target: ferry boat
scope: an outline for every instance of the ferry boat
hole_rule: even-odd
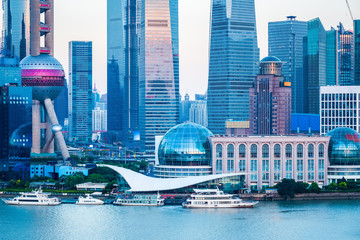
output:
[[[146,194],[136,194],[132,195],[126,195],[118,198],[113,204],[117,205],[126,206],[163,206],[164,204],[165,199],[162,198],[160,194],[152,194],[154,195]]]
[[[218,189],[194,189],[194,193],[187,199],[182,204],[184,208],[250,208],[257,204],[257,201],[245,202],[241,199],[234,196],[230,194],[226,194]]]
[[[105,202],[99,199],[91,197],[90,194],[86,194],[86,197],[80,196],[76,202],[77,205],[103,205],[104,203]]]
[[[38,189],[38,190],[26,193],[21,193],[21,195],[14,198],[10,200],[5,200],[4,202],[8,205],[28,205],[47,206],[55,206],[61,204],[61,202],[59,198],[55,197],[49,197],[50,193],[43,193],[41,189],[42,188]]]

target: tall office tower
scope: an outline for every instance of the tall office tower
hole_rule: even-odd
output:
[[[76,41],[71,41],[69,44],[69,139],[72,141],[91,141],[92,133],[92,42]]]
[[[30,53],[30,0],[19,0],[15,1],[9,0],[2,0],[2,28],[0,50],[0,55],[7,57],[15,57],[18,61],[23,59],[25,57]]]
[[[260,65],[260,72],[258,75],[253,88],[250,88],[249,100],[250,116],[250,134],[259,135],[287,135],[291,133],[291,82],[287,82],[282,75],[282,67],[283,63],[277,57],[269,56],[261,60]]]
[[[189,121],[195,123],[196,123],[205,127],[207,127],[208,123],[207,118],[207,106],[206,101],[200,100],[195,100],[191,105],[190,109],[189,110]]]
[[[108,104],[108,131],[115,133],[118,137],[117,141],[122,141],[125,145],[134,138],[129,137],[135,131],[139,131],[139,71],[138,67],[139,47],[139,37],[141,25],[141,0],[127,0],[123,1],[115,0],[107,0],[107,49],[108,69],[107,82]]]
[[[355,74],[354,78],[355,82],[354,84],[356,85],[360,85],[360,19],[356,20],[354,20],[354,47],[355,51],[354,58],[354,64]]]
[[[288,16],[286,21],[268,22],[268,45],[269,55],[276,56],[285,64],[282,67],[282,73],[286,81],[291,82],[292,94],[292,113],[304,113],[304,88],[303,65],[303,39],[307,34],[307,22],[303,21],[298,21],[295,16]]]
[[[338,37],[339,35],[337,30],[332,27],[330,31],[326,31],[326,85],[337,85],[338,83],[338,62],[339,64],[338,57]]]
[[[101,107],[96,107],[96,108],[92,110],[92,131],[95,132],[106,132],[107,130],[107,110],[103,110],[99,108]]]
[[[142,24],[140,37],[139,84],[140,136],[142,140],[142,147],[151,154],[155,151],[155,136],[164,135],[168,130],[179,122],[179,67],[178,26],[178,0],[147,0],[142,2],[141,7],[141,20]]]
[[[180,105],[180,123],[182,123],[188,121],[189,121],[190,117],[189,118],[189,113],[191,106],[193,102],[194,101],[190,101],[190,97],[189,94],[186,93],[184,99],[185,100],[181,100]]]
[[[354,85],[354,36],[353,32],[349,30],[345,30],[342,23],[339,23],[338,30],[339,34],[338,47],[338,54],[339,54],[338,58],[339,62],[338,67],[338,76],[339,80],[338,81],[338,85],[344,86],[347,85]]]
[[[225,120],[232,119],[235,121],[245,121],[249,119],[249,107],[248,109],[249,90],[258,72],[259,52],[257,41],[255,10],[254,0],[212,0],[212,6],[210,31],[209,74],[207,95],[208,99],[207,105],[208,111],[208,128],[215,134],[225,134]]]
[[[305,113],[319,114],[319,106],[320,86],[326,85],[326,32],[319,18],[315,18],[315,19],[308,21],[307,33],[307,37],[304,38],[304,69],[305,91],[306,97],[304,98],[309,100],[303,104],[306,106]]]
[[[32,154],[50,153],[54,153],[54,142],[56,142],[58,148],[61,152],[64,161],[70,158],[62,132],[62,128],[58,121],[53,105],[53,101],[63,89],[65,82],[65,73],[60,63],[52,56],[54,53],[54,0],[30,0],[31,7],[30,14],[30,49],[31,55],[24,58],[20,63],[22,79],[22,86],[32,87],[32,142]]]
[[[63,90],[60,93],[58,97],[54,100],[54,104],[55,112],[57,113],[59,124],[65,128],[65,123],[68,118],[69,113],[68,112],[69,108],[68,107],[68,96],[69,98],[68,87],[66,80],[65,83]]]

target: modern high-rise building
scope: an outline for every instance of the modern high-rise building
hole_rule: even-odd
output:
[[[258,72],[259,52],[257,41],[255,10],[254,0],[212,0],[210,28],[209,67],[208,92],[207,90],[208,125],[209,129],[215,134],[224,134],[226,120],[231,119],[235,121],[245,121],[249,119],[249,110],[248,106],[249,90]]]
[[[108,105],[108,131],[118,134],[119,140],[125,144],[132,141],[133,137],[128,137],[135,131],[139,131],[139,68],[138,64],[139,58],[139,40],[141,29],[141,0],[128,0],[124,1],[112,0],[107,0],[107,51],[108,67],[107,83]]]
[[[307,37],[304,38],[304,69],[305,91],[307,102],[304,101],[304,104],[307,109],[305,109],[305,113],[319,114],[319,106],[320,86],[326,86],[326,32],[319,18],[316,18],[308,21],[307,33]]]
[[[338,84],[338,62],[339,64],[338,57],[338,37],[339,35],[337,30],[332,27],[331,30],[326,31],[326,85],[333,85],[331,86]]]
[[[282,75],[282,67],[283,63],[277,57],[269,56],[262,59],[260,63],[260,71],[254,84],[253,88],[250,88],[249,100],[250,116],[250,134],[257,135],[287,135],[291,133],[291,83],[286,81]]]
[[[330,130],[341,127],[347,127],[352,129],[358,132],[360,131],[360,119],[358,118],[360,110],[360,86],[323,86],[320,90],[320,120],[321,118],[320,127],[321,127],[320,132],[323,135],[329,132]]]
[[[180,123],[182,123],[188,121],[189,121],[190,118],[189,113],[191,106],[193,102],[194,101],[190,101],[190,97],[188,93],[186,93],[184,99],[185,100],[181,100],[180,105]]]
[[[354,84],[354,36],[353,32],[349,30],[345,30],[345,29],[342,23],[339,23],[338,30],[339,34],[338,47],[338,54],[339,54],[338,58],[339,62],[338,67],[338,85],[343,86],[355,85]]]
[[[64,127],[65,127],[65,123],[68,119],[68,114],[69,116],[68,109],[69,111],[68,104],[68,96],[69,98],[68,87],[66,80],[65,83],[64,87],[57,98],[54,101],[54,108],[57,114],[58,120],[60,125]]]
[[[21,70],[19,66],[19,61],[15,58],[10,58],[0,57],[0,86],[3,86],[7,84],[15,85],[17,86],[21,86]]]
[[[189,121],[195,123],[196,123],[205,127],[207,127],[208,123],[207,118],[207,105],[206,101],[200,100],[196,100],[194,101],[193,101],[189,110]]]
[[[178,0],[148,0],[141,3],[141,23],[139,65],[139,109],[140,137],[142,141],[142,146],[147,152],[152,153],[155,151],[155,136],[160,136],[165,134],[168,130],[179,122],[179,71],[178,18]]]
[[[69,139],[72,141],[91,141],[92,131],[92,42],[76,41],[71,41],[69,44]]]
[[[288,16],[286,21],[268,22],[268,46],[269,56],[276,56],[283,62],[282,73],[286,81],[291,82],[292,94],[292,113],[304,113],[304,99],[305,101],[304,93],[303,60],[303,39],[307,34],[307,22],[303,21],[298,21],[295,16]]]
[[[354,67],[355,71],[354,82],[355,85],[360,85],[360,19],[356,20],[354,20]]]
[[[107,130],[107,110],[103,110],[99,108],[101,107],[96,107],[96,108],[92,110],[92,131],[95,132],[106,132]]]
[[[2,30],[1,34],[0,55],[7,57],[15,57],[18,61],[23,59],[25,57],[30,53],[30,0],[19,0],[15,1],[9,0],[2,0]]]

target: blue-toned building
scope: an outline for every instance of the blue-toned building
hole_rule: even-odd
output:
[[[297,134],[301,133],[306,134],[319,134],[320,132],[320,115],[316,114],[315,114],[314,114],[293,113],[292,115],[291,113],[291,131],[293,134]]]
[[[298,21],[295,16],[288,16],[286,21],[268,22],[268,42],[269,56],[276,56],[283,62],[282,73],[286,81],[291,82],[292,94],[291,92],[292,100],[292,104],[291,108],[293,113],[304,113],[304,99],[303,54],[303,39],[307,34],[307,22],[303,21]]]
[[[92,42],[71,41],[69,44],[69,139],[72,141],[91,141],[92,133]]]
[[[19,61],[15,58],[10,58],[0,57],[0,86],[3,86],[9,84],[17,86],[21,86],[21,69],[19,66]]]
[[[54,108],[57,115],[58,120],[60,125],[61,125],[66,132],[67,129],[67,125],[65,128],[66,119],[68,119],[68,97],[69,95],[67,82],[65,80],[65,84],[64,87],[58,96],[54,101]]]
[[[259,52],[257,41],[255,10],[254,0],[234,0],[230,1],[224,0],[213,0],[211,8],[209,62],[209,73],[207,97],[208,119],[208,128],[215,134],[224,134],[226,120],[231,119],[234,121],[245,121],[249,119],[249,88],[251,87],[258,72]]]
[[[354,39],[353,32],[349,30],[345,30],[345,29],[342,23],[339,23],[338,30],[339,34],[338,39],[338,51],[337,51],[339,55],[338,58],[339,63],[338,64],[338,76],[339,80],[338,81],[338,85],[343,86],[355,85],[354,84]]]
[[[305,91],[305,95],[307,95],[303,98],[308,100],[303,103],[306,108],[304,113],[319,114],[319,106],[320,86],[326,86],[326,32],[319,18],[316,18],[308,21],[307,32],[307,37],[304,38],[304,65]]]
[[[355,85],[360,85],[360,19],[356,20],[354,20],[354,63],[355,75],[354,77]]]
[[[326,31],[326,85],[336,85],[338,82],[338,31],[332,27],[330,31]]]
[[[23,59],[29,53],[30,45],[30,0],[2,0],[2,27],[0,49],[0,55],[7,57],[15,57],[18,61]]]

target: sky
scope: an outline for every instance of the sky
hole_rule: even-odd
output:
[[[66,74],[68,74],[68,41],[93,41],[93,81],[102,94],[106,92],[106,65],[107,61],[106,38],[106,0],[57,0],[55,4],[55,57],[63,64]],[[210,6],[211,0],[179,0],[179,29],[180,51],[180,93],[183,97],[187,92],[192,99],[196,93],[205,93],[207,88],[208,74],[208,63]],[[257,25],[258,42],[261,58],[267,56],[267,26],[269,21],[279,21],[286,20],[286,16],[292,15],[297,16],[297,20],[307,21],[314,18],[319,17],[327,30],[338,25],[338,22],[342,22],[346,29],[353,29],[352,21],[345,0],[255,0]],[[360,0],[348,0],[354,17],[360,19]]]

